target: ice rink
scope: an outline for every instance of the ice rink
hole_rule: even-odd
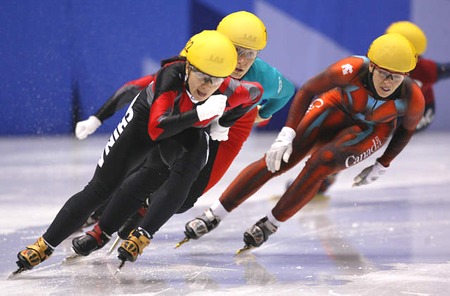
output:
[[[450,133],[427,132],[417,135],[379,181],[361,188],[351,188],[352,180],[364,167],[373,164],[374,157],[342,173],[329,192],[330,198],[314,200],[288,221],[261,247],[248,254],[234,256],[235,251],[243,246],[242,233],[271,209],[286,183],[298,173],[302,164],[279,178],[273,180],[227,217],[216,230],[196,241],[190,241],[178,249],[174,249],[175,244],[182,239],[185,222],[199,214],[217,197],[232,179],[245,165],[262,156],[275,138],[275,134],[253,133],[235,162],[221,182],[186,213],[174,216],[157,234],[136,263],[127,263],[119,274],[113,275],[119,263],[115,253],[106,257],[107,247],[79,261],[65,264],[61,261],[71,253],[71,239],[80,232],[63,242],[49,259],[31,271],[25,272],[12,280],[7,280],[8,275],[16,269],[16,254],[43,233],[67,198],[81,189],[90,179],[99,156],[109,136],[100,134],[80,142],[73,137],[0,137],[0,255],[1,263],[0,295],[261,295],[420,295],[450,295]]]

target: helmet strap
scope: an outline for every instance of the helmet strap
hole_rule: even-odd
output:
[[[377,100],[382,99],[377,93],[373,82],[373,70],[372,73],[369,69],[371,68],[368,68],[366,77],[363,81],[364,86],[372,93],[374,98]]]
[[[190,73],[191,72],[189,67],[189,63],[187,61],[186,66],[184,81],[186,91],[190,99],[192,100],[193,97],[190,92],[189,85],[188,81]]]

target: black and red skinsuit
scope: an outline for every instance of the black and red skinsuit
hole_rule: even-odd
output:
[[[92,179],[84,189],[71,197],[61,209],[43,236],[48,243],[55,247],[82,225],[91,213],[112,196],[114,201],[109,203],[111,211],[117,210],[119,216],[112,219],[117,222],[124,217],[121,223],[141,206],[138,196],[122,195],[127,184],[132,182],[133,176],[139,179],[139,165],[154,159],[157,169],[163,163],[169,167],[169,173],[166,177],[172,184],[162,183],[158,177],[154,186],[151,179],[145,179],[145,185],[142,190],[152,187],[159,190],[153,194],[153,204],[151,209],[158,213],[153,224],[157,229],[172,215],[172,211],[183,204],[190,187],[207,161],[208,143],[207,126],[212,119],[199,121],[195,105],[188,95],[185,82],[186,70],[186,61],[182,57],[163,66],[154,77],[150,85],[136,95],[122,120],[112,134],[104,149]],[[227,96],[227,105],[219,123],[223,126],[230,126],[247,112],[261,98],[262,88],[258,83],[242,83],[227,77],[215,94],[223,94]],[[128,205],[122,208],[121,203]]]
[[[193,207],[196,201],[219,181],[224,175],[242,148],[244,143],[248,138],[254,126],[256,118],[259,112],[257,108],[252,108],[243,116],[238,119],[229,129],[227,141],[210,141],[208,162],[201,171],[197,179],[192,186],[185,203],[178,209],[177,213],[182,213]],[[295,90],[294,85],[281,74],[278,70],[259,58],[257,58],[248,71],[241,80],[259,82],[264,90],[261,100],[257,104],[265,117],[269,118],[286,104],[287,104],[293,95]],[[152,74],[132,81],[128,82],[112,95],[94,116],[98,118],[102,122],[110,117],[118,110],[131,101],[136,93],[147,86],[152,80]],[[158,177],[165,181],[165,174],[169,173],[168,169],[162,165]],[[101,216],[106,206],[106,204],[94,212],[92,217],[97,218]],[[144,166],[155,166],[154,160],[150,163],[146,162]],[[147,195],[152,194],[149,191]]]

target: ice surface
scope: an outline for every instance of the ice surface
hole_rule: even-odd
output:
[[[244,255],[234,256],[234,252],[243,246],[242,233],[272,208],[285,186],[301,169],[302,164],[267,184],[249,200],[230,214],[217,229],[199,240],[186,243],[178,249],[173,248],[182,237],[185,222],[199,214],[214,200],[238,172],[247,164],[263,155],[274,138],[274,134],[253,133],[235,162],[220,183],[198,202],[194,208],[183,214],[174,216],[157,234],[142,256],[134,263],[127,263],[118,275],[113,275],[119,263],[115,253],[106,257],[107,247],[90,256],[68,264],[61,263],[70,253],[71,239],[64,241],[56,250],[52,257],[36,268],[11,280],[5,280],[15,268],[16,253],[42,234],[66,199],[82,188],[91,177],[108,135],[100,135],[80,141],[70,137],[58,137],[0,138],[0,204],[0,256],[1,260],[0,295],[256,295],[448,295],[450,287],[450,133],[427,132],[416,136],[381,179],[365,187],[351,188],[352,179],[360,170],[374,161],[374,157],[342,173],[329,192],[330,198],[314,200],[288,221],[262,247]]]

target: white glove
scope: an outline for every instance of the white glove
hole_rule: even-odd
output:
[[[278,136],[272,145],[267,153],[265,158],[267,169],[273,173],[279,170],[281,165],[281,159],[287,163],[289,159],[292,152],[292,142],[295,137],[296,133],[292,128],[284,126],[278,135]]]
[[[220,117],[223,113],[226,106],[227,97],[222,94],[218,94],[220,95],[213,95],[208,98],[202,105],[198,105],[196,108],[199,119],[201,121],[209,119],[215,116],[219,116]]]
[[[210,138],[213,140],[220,141],[224,141],[228,140],[228,137],[229,127],[224,127],[220,125],[217,118],[211,122],[210,129]]]
[[[358,186],[365,185],[371,183],[375,181],[382,175],[386,172],[387,168],[388,167],[385,167],[377,161],[376,160],[375,164],[370,166],[363,169],[361,173],[357,175],[354,179],[353,187]]]
[[[76,137],[80,140],[86,139],[88,135],[90,135],[96,131],[98,127],[100,127],[102,123],[101,122],[98,118],[94,116],[90,116],[88,119],[83,121],[77,122],[75,129],[75,133]]]

